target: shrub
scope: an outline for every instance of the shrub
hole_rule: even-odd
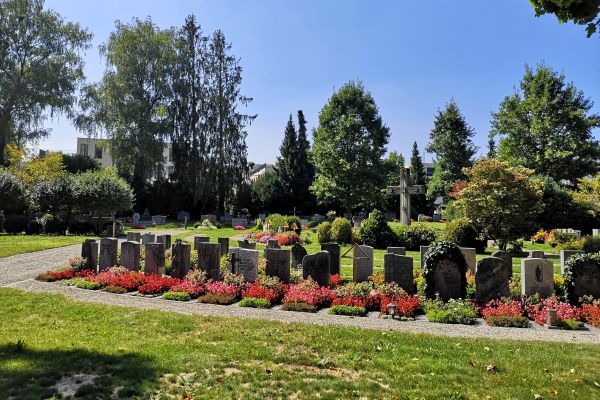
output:
[[[290,286],[283,299],[284,306],[287,303],[304,303],[315,306],[317,308],[325,307],[330,305],[334,298],[334,292],[330,289],[326,287],[320,287],[315,281],[308,279],[310,280],[303,281],[297,284]]]
[[[558,245],[569,243],[577,240],[577,234],[570,232],[561,232],[556,230],[552,230],[546,240],[546,243],[554,247]]]
[[[233,295],[226,293],[222,293],[210,292],[198,298],[198,302],[203,303],[215,304],[222,305],[229,305],[234,303],[237,301],[237,297]]]
[[[331,226],[331,239],[336,242],[342,244],[352,243],[352,227],[351,223],[348,219],[341,217],[337,217],[333,222]]]
[[[118,294],[122,294],[127,292],[128,291],[124,288],[120,286],[112,285],[111,285],[104,287],[102,290],[106,292]]]
[[[12,234],[18,234],[26,231],[28,227],[27,226],[27,220],[26,216],[22,215],[7,215],[5,219],[4,226],[5,232]]]
[[[176,278],[158,276],[158,275],[151,274],[145,276],[145,280],[144,284],[139,287],[138,290],[140,294],[149,295],[154,295],[163,293],[167,291],[172,287],[182,282]]]
[[[386,285],[381,289],[380,312],[383,314],[388,314],[388,305],[392,303],[396,304],[395,316],[413,318],[422,308],[420,297],[410,295],[396,285],[399,290],[390,290],[393,284]]]
[[[485,321],[488,325],[500,327],[506,327],[525,328],[529,327],[529,321],[527,317],[521,316],[491,316],[487,318],[486,317]]]
[[[463,290],[460,296],[462,298],[466,297],[467,279],[466,275],[467,269],[467,264],[463,255],[458,246],[450,242],[441,241],[434,244],[425,255],[423,274],[425,281],[424,291],[426,296],[431,299],[435,298],[436,296],[434,285],[429,284],[432,282],[435,270],[440,260],[445,259],[449,260],[457,264],[460,270],[460,274],[462,281],[460,285],[461,289]]]
[[[560,302],[556,296],[553,296],[547,299],[542,300],[537,296],[532,296],[526,299],[525,310],[528,317],[539,325],[543,325],[546,323],[547,315],[547,310],[552,309],[557,309],[557,316],[558,320],[570,319],[581,320],[580,311],[575,307],[567,303]]]
[[[267,300],[263,298],[249,297],[245,297],[240,301],[239,306],[242,307],[261,308],[266,309],[271,307],[271,303]]]
[[[164,293],[162,297],[167,300],[182,301],[190,301],[191,297],[189,293],[184,291],[170,291],[165,293]]]
[[[272,239],[276,239],[277,240],[279,245],[282,246],[290,246],[296,243],[300,243],[300,237],[296,232],[290,231],[291,232],[286,232],[273,236]]]
[[[363,317],[367,315],[367,310],[363,307],[353,306],[339,305],[335,305],[328,310],[329,315],[330,314],[336,315],[355,316]]]
[[[558,327],[562,329],[569,330],[576,330],[583,329],[583,323],[579,321],[572,319],[565,319],[563,320],[559,320],[557,324]]]
[[[318,226],[318,222],[313,220],[311,220],[310,222],[309,220],[308,226],[309,228],[313,228]]]
[[[565,267],[563,276],[564,280],[564,288],[565,298],[572,304],[576,304],[579,300],[574,293],[575,285],[573,274],[573,270],[583,265],[590,265],[594,268],[600,271],[600,254],[576,254],[569,258],[565,263]]]
[[[313,313],[317,311],[317,307],[315,305],[302,302],[292,302],[288,303],[284,303],[282,307],[283,310],[286,311],[309,312],[313,312]]]
[[[285,285],[276,277],[263,276],[256,282],[248,284],[243,291],[242,296],[244,298],[260,298],[265,299],[268,303],[273,304],[279,303],[285,294]]]
[[[80,280],[82,281],[78,281],[75,285],[75,287],[82,289],[93,290],[97,290],[101,288],[100,284],[96,282],[84,280]]]
[[[583,250],[587,253],[596,253],[600,252],[600,236],[584,236],[583,239],[584,241],[583,246]]]
[[[297,234],[299,233],[301,228],[300,219],[295,216],[287,216],[279,214],[270,214],[266,219],[266,221],[270,222],[270,230],[273,232],[278,232],[280,228],[287,230],[291,230],[291,228],[295,223],[298,228]]]
[[[412,251],[419,250],[420,246],[428,246],[435,241],[438,235],[438,231],[435,229],[426,225],[420,224],[415,224],[410,226],[400,225],[395,225],[393,230],[395,235],[396,240],[400,246],[406,247],[406,249]]]
[[[326,221],[318,225],[317,230],[317,239],[319,243],[325,243],[330,242],[332,241],[331,230],[332,226],[331,223]]]
[[[485,240],[480,239],[477,233],[470,222],[465,218],[458,218],[446,224],[446,228],[444,234],[444,240],[452,242],[462,247],[466,247],[475,248],[478,253],[481,253],[485,251],[486,244]]]
[[[425,303],[425,312],[427,317],[430,322],[446,323],[451,324],[462,324],[469,325],[474,323],[476,316],[476,314],[470,302],[465,300],[454,300],[452,299],[446,303],[438,299],[436,299]]]
[[[395,235],[387,222],[383,213],[375,208],[369,215],[369,217],[362,222],[359,235],[363,244],[371,246],[375,248],[384,248],[394,243]]]

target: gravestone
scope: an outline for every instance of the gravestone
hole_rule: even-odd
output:
[[[291,252],[286,249],[265,249],[266,267],[265,275],[278,277],[282,282],[286,283],[290,283],[290,258]]]
[[[552,295],[554,290],[553,269],[552,261],[540,258],[524,258],[521,262],[521,290],[523,295],[531,296],[537,293],[543,298],[546,298]]]
[[[541,259],[545,258],[545,254],[544,251],[538,250],[530,250],[529,253],[528,258],[541,258]]]
[[[189,221],[191,217],[190,213],[186,211],[178,211],[177,214],[177,221]]]
[[[201,215],[201,217],[200,221],[203,222],[206,220],[209,220],[213,225],[216,224],[217,220],[217,219],[216,215],[210,214],[206,214],[208,215]]]
[[[384,254],[384,279],[386,283],[395,282],[409,294],[414,294],[413,269],[413,259],[404,255],[400,255],[392,253]]]
[[[327,251],[330,256],[330,271],[331,275],[340,274],[340,252],[341,248],[339,244],[334,242],[321,243],[321,251]]]
[[[220,237],[219,239],[218,237],[218,242],[221,247],[221,256],[229,254],[229,238],[227,237]]]
[[[496,257],[487,257],[478,261],[475,275],[476,289],[475,298],[477,303],[482,305],[491,300],[510,296],[509,285],[509,278],[512,274],[512,267],[505,263],[503,259]]]
[[[156,242],[156,237],[155,235],[150,233],[147,233],[141,236],[141,243],[145,245],[145,244],[152,243]]]
[[[467,267],[468,267],[467,271],[474,275],[476,271],[476,267],[477,263],[476,258],[476,250],[477,249],[473,248],[459,247],[467,263]]]
[[[576,254],[581,254],[585,252],[581,250],[560,250],[560,268],[561,274],[564,274],[565,262],[571,257]]]
[[[138,226],[140,221],[140,214],[136,212],[135,214],[134,212],[132,219],[132,223],[134,226]]]
[[[309,222],[308,219],[300,219],[300,223],[301,227],[308,227]]]
[[[158,243],[154,242],[145,244],[145,252],[144,273],[149,274],[154,274],[161,275],[164,273],[165,257],[165,248],[163,243]]]
[[[118,240],[115,238],[102,238],[100,241],[99,268],[100,272],[117,265]]]
[[[137,232],[128,232],[127,235],[127,241],[134,242],[141,242],[141,233]]]
[[[237,226],[241,226],[245,228],[247,227],[248,222],[246,218],[232,218],[231,222],[232,226],[233,227]]]
[[[162,215],[154,215],[156,216],[152,216],[152,224],[155,225],[165,225],[167,222],[167,217]]]
[[[423,269],[425,261],[425,255],[429,249],[431,247],[429,246],[420,246],[420,268]]]
[[[206,243],[210,242],[210,240],[209,236],[205,235],[198,235],[194,236],[194,250],[198,251],[200,243]]]
[[[572,286],[569,291],[569,301],[574,304],[583,296],[591,296],[595,299],[600,299],[600,264],[594,260],[587,260],[587,262],[579,262],[573,265],[570,272],[572,277]]]
[[[592,229],[592,235],[595,236],[599,236],[600,234],[600,229]]]
[[[361,222],[362,224],[363,218],[361,217],[356,216],[352,218],[353,226],[353,228],[358,229],[361,227]]]
[[[198,261],[199,269],[207,273],[207,279],[220,280],[220,258],[221,246],[217,243],[210,243],[205,242],[199,243],[198,252]]]
[[[281,247],[279,244],[277,239],[270,239],[267,241],[267,245],[266,248],[280,249]]]
[[[435,298],[436,294],[439,294],[440,298],[445,301],[452,299],[464,298],[466,295],[466,277],[458,264],[451,260],[447,259],[440,259],[434,267],[432,273],[427,281],[426,292],[427,297],[431,299]]]
[[[189,271],[191,264],[191,247],[188,243],[184,242],[180,239],[177,239],[175,243],[172,247],[172,259],[171,276],[182,279],[186,276]]]
[[[141,250],[140,247],[140,243],[136,241],[126,241],[121,244],[121,249],[120,266],[124,267],[129,270],[134,271],[139,271],[140,267],[140,254]]]
[[[503,260],[507,267],[505,271],[508,275],[508,279],[512,278],[513,271],[512,266],[513,261],[512,254],[509,252],[501,250],[498,250],[494,252],[490,255],[493,257],[499,258]]]
[[[81,257],[86,259],[87,268],[96,271],[98,266],[98,261],[99,243],[94,239],[86,239],[82,245]]]
[[[167,249],[171,248],[172,237],[168,234],[163,234],[165,235],[158,235],[156,238],[156,242],[161,243],[163,243],[165,247],[165,249]]]
[[[356,245],[353,249],[353,282],[366,282],[373,273],[373,247],[369,246],[361,245]]]
[[[243,276],[246,282],[255,282],[258,277],[259,250],[251,250],[240,248],[233,248],[229,250],[230,264],[230,271],[235,274],[239,274]]]
[[[302,267],[302,263],[303,257],[307,255],[307,251],[301,244],[297,243],[296,243],[292,246],[291,250],[292,268],[300,268]]]
[[[238,240],[238,246],[241,248],[252,250],[255,250],[256,248],[256,242],[251,242],[247,240]]]
[[[387,253],[392,254],[405,256],[406,254],[406,248],[404,247],[388,247],[387,249]]]
[[[303,278],[306,279],[310,276],[311,278],[321,286],[329,286],[330,282],[330,254],[324,250],[317,253],[305,256],[302,261]]]

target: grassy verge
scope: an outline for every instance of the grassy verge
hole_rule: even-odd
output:
[[[61,247],[73,244],[79,244],[89,237],[77,236],[45,236],[41,235],[27,236],[22,235],[14,236],[5,235],[7,236],[0,236],[0,257],[3,257],[20,254],[43,250],[53,248]]]
[[[122,398],[138,397],[199,399],[210,398],[290,398],[481,399],[533,399],[536,394],[541,398],[588,399],[600,397],[598,346],[453,338],[362,330],[354,328],[328,327],[237,319],[209,318],[79,303],[57,295],[33,294],[7,289],[0,289],[0,366],[0,398],[38,399],[50,397],[56,393],[53,387],[61,377],[89,373],[97,378],[79,390],[83,398],[107,398],[114,392]]]

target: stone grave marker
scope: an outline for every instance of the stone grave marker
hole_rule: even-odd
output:
[[[209,236],[205,235],[198,235],[194,236],[194,250],[198,251],[200,243],[206,243],[210,242],[210,240]]]
[[[477,261],[476,260],[476,250],[477,249],[473,248],[459,247],[467,263],[468,268],[468,272],[469,272],[473,275],[475,274],[476,270]]]
[[[128,232],[127,235],[127,241],[132,242],[141,242],[141,233],[139,232]]]
[[[152,216],[152,224],[155,225],[165,225],[167,222],[167,217],[162,215],[154,215],[156,216]]]
[[[599,236],[600,234],[600,229],[592,229],[592,235],[595,236]]]
[[[221,237],[217,239],[218,242],[221,247],[221,256],[229,254],[229,238],[227,237]]]
[[[452,299],[465,298],[466,294],[466,274],[457,263],[449,259],[440,259],[434,267],[430,277],[427,281],[426,296],[431,299],[435,298],[436,294],[439,294],[440,298],[445,301]]]
[[[317,253],[305,256],[302,261],[303,278],[306,279],[310,276],[311,278],[321,286],[329,286],[330,282],[330,254],[324,250]]]
[[[238,246],[241,248],[252,250],[255,250],[256,248],[256,242],[251,242],[247,240],[238,240]]]
[[[145,244],[145,253],[144,272],[147,274],[154,274],[161,275],[164,273],[165,257],[165,248],[163,243],[154,242]]]
[[[202,222],[206,220],[209,220],[213,225],[216,224],[217,220],[217,219],[216,215],[211,214],[207,214],[205,215],[201,215],[200,221]]]
[[[186,211],[178,211],[177,214],[177,221],[189,221],[191,217],[190,213]]]
[[[133,214],[132,219],[132,223],[134,226],[138,226],[140,221],[140,214],[136,212],[136,213]]]
[[[172,239],[171,235],[167,234],[163,234],[165,235],[158,235],[156,239],[156,242],[161,243],[163,243],[165,247],[165,249],[167,249],[171,248],[172,243]]]
[[[133,241],[126,241],[121,244],[120,266],[124,267],[129,270],[134,271],[139,271],[140,267],[140,259],[141,247],[139,242]]]
[[[145,244],[152,243],[156,242],[156,237],[154,234],[148,233],[146,233],[141,236],[141,243],[145,245]]]
[[[491,300],[510,296],[509,285],[509,278],[512,274],[512,266],[508,266],[503,259],[496,257],[487,257],[480,260],[477,264],[475,277],[476,287],[476,291],[475,298],[477,303],[482,305]]]
[[[538,250],[530,250],[529,253],[528,258],[541,258],[541,259],[545,258],[545,255],[544,251]]]
[[[387,253],[392,254],[405,256],[406,254],[406,248],[404,247],[388,247],[387,249]]]
[[[355,245],[353,249],[353,282],[366,282],[373,273],[373,247],[364,245]]]
[[[321,251],[325,251],[329,252],[330,256],[330,271],[331,275],[340,274],[340,252],[341,248],[339,244],[334,242],[321,243]]]
[[[560,266],[561,274],[564,274],[565,264],[566,261],[571,257],[576,254],[581,254],[585,252],[581,250],[560,250]]]
[[[420,268],[423,269],[425,261],[425,255],[429,249],[431,247],[429,246],[420,246]]]
[[[239,226],[246,228],[248,224],[247,218],[232,218],[231,222],[232,226],[232,227]]]
[[[207,273],[207,279],[220,280],[220,258],[221,246],[217,243],[205,243],[199,243],[198,252],[198,261],[199,269]]]
[[[501,250],[497,250],[490,255],[494,257],[502,259],[503,261],[507,266],[506,270],[505,271],[509,274],[508,277],[509,279],[512,278],[513,272],[512,266],[513,260],[512,254],[510,252]]]
[[[98,266],[98,262],[99,244],[95,239],[86,239],[82,244],[81,257],[86,259],[87,268],[96,271]]]
[[[409,294],[414,294],[413,269],[413,258],[392,253],[384,254],[384,279],[386,283],[395,282]]]
[[[267,243],[266,249],[267,248],[280,249],[281,247],[279,244],[277,239],[269,239]]]
[[[100,272],[117,265],[118,239],[114,238],[102,238],[100,241],[99,268]]]
[[[552,295],[554,291],[553,268],[552,262],[548,260],[540,258],[524,258],[521,262],[521,288],[522,294],[529,296],[539,293],[542,298],[546,298]]]
[[[178,238],[172,247],[172,259],[171,276],[182,279],[186,276],[190,269],[191,265],[191,246],[187,243]]]
[[[275,276],[279,278],[282,282],[286,283],[290,283],[290,257],[291,253],[290,250],[284,249],[265,249],[266,267],[266,275],[271,276]]]
[[[600,262],[588,258],[585,263],[580,261],[572,265],[570,272],[572,285],[569,285],[568,296],[571,303],[577,303],[582,296],[591,296],[595,299],[600,299]]]
[[[237,274],[241,274],[247,282],[255,282],[258,277],[258,273],[259,251],[240,248],[233,248],[229,250],[230,264],[230,272]]]
[[[307,251],[301,244],[297,243],[296,243],[292,246],[291,250],[292,268],[301,268],[302,266],[302,262],[303,258],[307,255]]]

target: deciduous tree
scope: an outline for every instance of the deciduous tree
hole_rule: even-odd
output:
[[[554,14],[561,23],[570,21],[579,25],[586,25],[587,36],[590,37],[597,31],[600,26],[600,17],[598,17],[600,10],[600,0],[529,0],[535,11],[536,16],[540,16],[546,14]]]

